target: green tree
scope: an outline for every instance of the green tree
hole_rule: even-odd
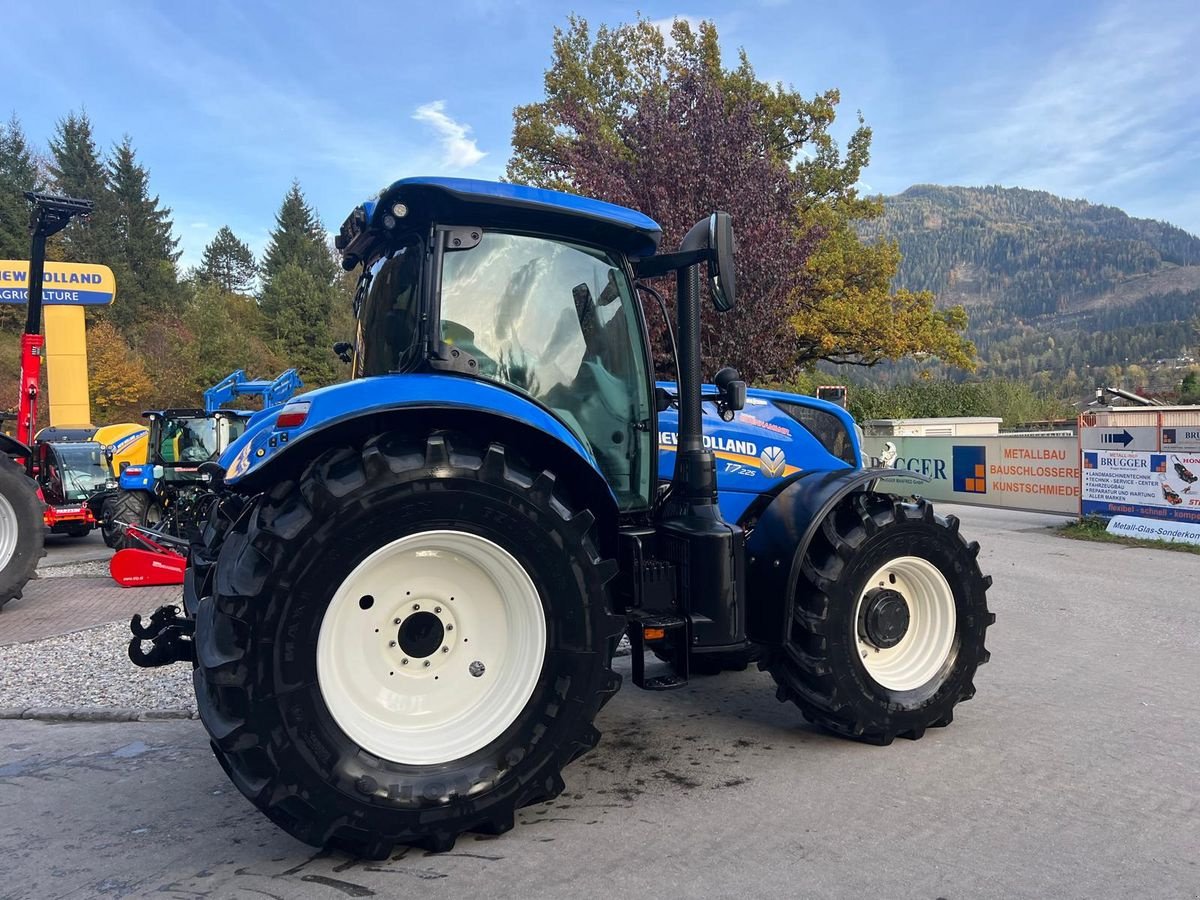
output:
[[[323,284],[332,284],[338,273],[337,265],[329,248],[324,229],[317,213],[305,198],[298,182],[293,182],[276,216],[276,227],[271,234],[262,264],[262,274],[266,285],[287,265],[297,265]]]
[[[330,382],[336,378],[335,357],[332,352],[331,323],[337,289],[336,280],[339,271],[326,240],[326,234],[316,212],[307,202],[298,184],[294,181],[281,205],[262,265],[263,285],[259,300],[264,317],[264,335],[279,355],[298,368],[306,383],[314,385]]]
[[[236,236],[228,226],[222,226],[206,247],[197,274],[201,280],[218,286],[228,294],[249,294],[252,290],[257,272],[257,266],[251,248]]]
[[[201,392],[236,369],[244,369],[254,377],[272,376],[287,366],[260,335],[264,329],[264,317],[260,307],[253,299],[226,291],[214,282],[201,281],[195,285],[183,316],[183,324],[189,335],[189,341],[180,361],[193,377],[196,391]]]
[[[85,113],[71,113],[58,121],[55,134],[50,141],[51,156],[49,170],[54,188],[59,193],[93,201],[95,210],[86,222],[77,220],[67,227],[59,241],[65,258],[72,261],[108,264],[115,255],[117,243],[109,174],[94,139],[90,120]]]
[[[110,199],[105,211],[111,211],[116,247],[109,261],[117,275],[119,299],[110,312],[112,319],[127,331],[150,315],[177,307],[181,301],[176,265],[179,256],[178,241],[172,234],[171,210],[161,205],[159,197],[150,195],[148,170],[138,162],[130,137],[126,136],[115,148],[109,163]]]
[[[510,180],[598,196],[639,208],[663,224],[665,248],[675,247],[688,227],[716,207],[733,213],[739,233],[739,293],[747,306],[723,321],[707,313],[703,331],[706,367],[732,361],[751,379],[785,379],[821,360],[868,364],[916,353],[932,354],[960,366],[971,366],[975,348],[961,336],[966,314],[935,310],[931,294],[892,293],[889,286],[899,260],[894,247],[864,246],[853,226],[882,214],[881,201],[859,196],[859,175],[869,160],[870,130],[860,121],[842,150],[830,134],[840,97],[834,89],[807,98],[792,88],[761,81],[743,51],[733,69],[723,67],[716,26],[704,21],[696,30],[683,20],[673,22],[670,41],[647,19],[591,33],[585,20],[571,16],[565,29],[555,29],[551,67],[545,73],[545,99],[514,110],[513,155],[506,170]]]
[[[24,191],[39,189],[41,177],[36,160],[28,144],[20,122],[14,114],[6,124],[0,124],[0,258],[21,260],[28,257],[30,246],[28,226],[30,206],[23,196]],[[24,307],[13,304],[0,304],[0,328],[19,329],[24,320]]]
[[[1180,402],[1184,404],[1200,404],[1200,372],[1196,371],[1192,371],[1185,375],[1182,380],[1180,392]]]
[[[22,195],[25,191],[38,189],[40,176],[34,156],[29,147],[20,122],[14,114],[6,124],[0,124],[0,258],[23,259],[28,256],[30,241],[28,229],[29,205]]]
[[[298,368],[306,384],[314,386],[334,381],[338,374],[335,368],[336,358],[333,353],[330,324],[333,287],[315,277],[298,263],[288,263],[278,270],[263,289],[261,308],[266,317],[265,329],[276,349],[290,364]]]

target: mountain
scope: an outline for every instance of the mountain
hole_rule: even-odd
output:
[[[1164,222],[1130,217],[1120,209],[1018,188],[976,188],[918,185],[885,200],[885,216],[863,229],[863,237],[896,239],[904,257],[897,278],[898,287],[935,290],[941,305],[963,304],[970,314],[970,336],[976,341],[986,372],[1059,384],[1065,376],[1098,383],[1119,374],[1103,368],[1137,366],[1131,378],[1151,381],[1148,370],[1169,370],[1159,379],[1167,389],[1179,359],[1197,355],[1197,336],[1188,325],[1200,311],[1200,238]]]

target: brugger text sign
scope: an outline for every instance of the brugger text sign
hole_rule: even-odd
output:
[[[871,465],[882,465],[885,445],[889,441],[898,448],[894,468],[923,475],[931,481],[913,487],[914,491],[931,499],[1019,509],[1077,514],[1079,510],[1079,486],[1078,445],[1074,437],[1001,436],[990,437],[926,437],[920,436],[872,437],[865,440],[864,449]]]

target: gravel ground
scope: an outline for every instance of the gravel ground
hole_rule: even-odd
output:
[[[108,560],[89,561],[53,565],[38,569],[35,577],[42,578],[69,577],[76,576],[99,577],[110,577]]]
[[[127,656],[128,624],[121,622],[33,642],[0,647],[0,708],[29,707],[87,707],[153,709],[195,709],[190,667],[183,664],[144,670],[133,665]]]

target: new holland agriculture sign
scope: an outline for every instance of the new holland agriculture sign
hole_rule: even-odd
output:
[[[116,291],[115,277],[109,267],[93,264],[57,262],[46,261],[44,270],[43,287],[43,303],[50,305],[107,305],[113,302]],[[0,303],[23,304],[28,303],[28,261],[2,260],[0,264]]]

